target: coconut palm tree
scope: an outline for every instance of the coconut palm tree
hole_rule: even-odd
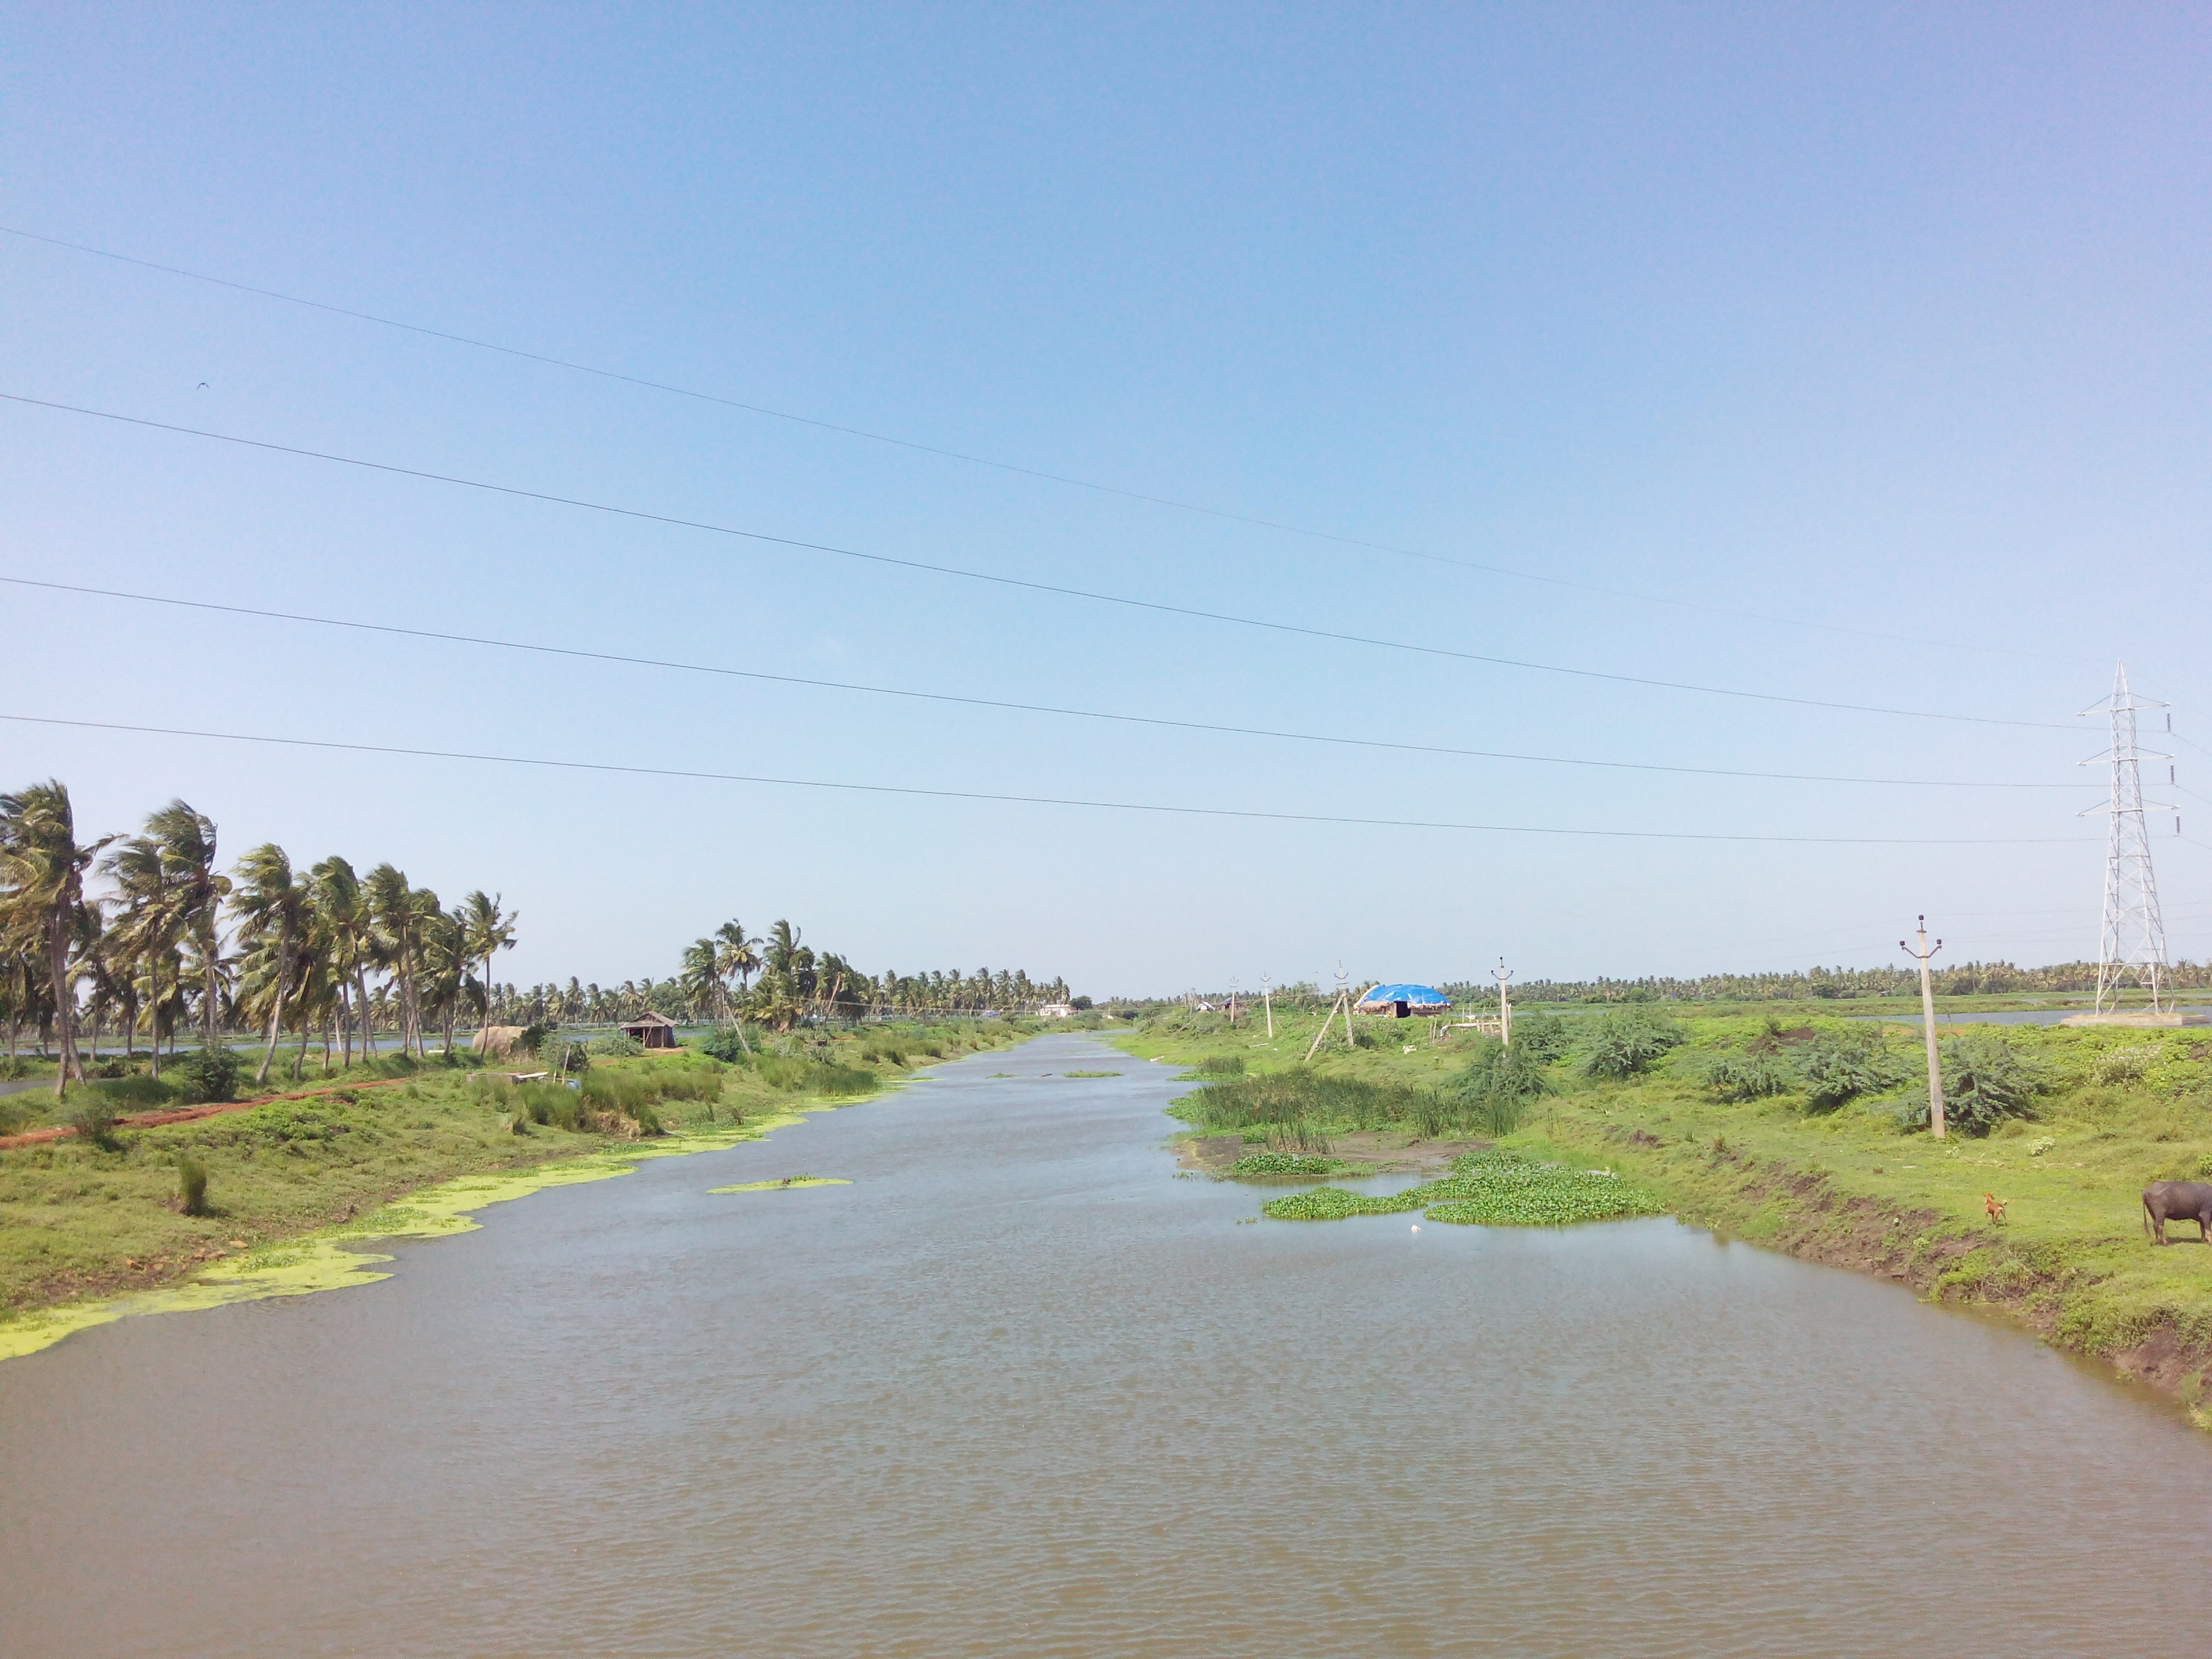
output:
[[[238,863],[228,905],[239,921],[239,939],[246,951],[246,986],[241,998],[267,1010],[264,1054],[256,1074],[257,1085],[266,1081],[290,1001],[296,996],[303,976],[300,970],[312,911],[312,891],[307,884],[295,878],[288,854],[273,842],[250,850]]]
[[[710,938],[700,938],[683,953],[678,982],[679,991],[695,1014],[702,1010],[717,1012],[724,994],[715,942]]]
[[[749,987],[750,975],[762,967],[762,958],[756,948],[763,942],[758,939],[748,936],[741,921],[733,918],[718,928],[714,936],[719,972],[723,980],[734,976],[739,978],[741,996]]]
[[[83,1071],[75,1042],[74,995],[70,983],[69,963],[72,932],[84,903],[83,875],[114,836],[86,844],[78,843],[68,788],[56,779],[0,797],[0,927],[23,949],[44,948],[46,972],[53,1002],[60,1059],[55,1093],[61,1096],[70,1080],[82,1081]]]
[[[368,894],[349,861],[333,854],[315,865],[310,872],[317,911],[330,941],[333,975],[350,993],[351,1012],[359,1026],[364,1062],[374,1056],[371,1006],[365,975],[374,957],[375,924]],[[343,1049],[345,1065],[351,1064],[351,1030],[349,1027]]]
[[[216,829],[212,820],[178,798],[145,820],[143,837],[158,846],[165,884],[173,892],[179,915],[179,937],[189,941],[198,959],[201,981],[201,1012],[204,1042],[211,1047],[216,1042],[221,1012],[223,965],[219,928],[220,912],[231,888],[228,878],[216,871]]]
[[[424,935],[434,917],[443,915],[436,894],[428,889],[411,889],[404,874],[387,861],[370,872],[364,882],[379,933],[379,961],[392,976],[398,990],[404,1052],[422,1057],[421,977],[424,959]]]

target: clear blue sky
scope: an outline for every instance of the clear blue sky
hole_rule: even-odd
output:
[[[0,391],[904,557],[1318,629],[1671,681],[2051,724],[2054,729],[1856,714],[1541,673],[1018,592],[0,404],[0,574],[923,690],[1227,724],[1674,766],[2076,786],[2118,657],[2206,744],[2209,17],[2192,8],[1544,6],[1517,8],[0,8],[0,224],[971,454],[1462,562],[1455,565],[1204,516],[603,380],[0,235]],[[1019,965],[1099,994],[1315,976],[1457,977],[1506,957],[1524,977],[1881,962],[1922,909],[1961,957],[2094,955],[2102,854],[2093,789],[1926,789],[1640,773],[1137,728],[571,661],[2,587],[9,658],[0,713],[1034,796],[1534,826],[2045,844],[1814,847],[1352,828],[635,779],[33,726],[0,726],[0,784],[63,776],[88,830],[125,828],[176,793],[217,817],[227,845],[395,861],[442,893],[498,889],[525,917],[513,978],[660,976],[714,922],[787,917],[870,969]],[[2211,851],[2158,823],[2174,951],[2212,951]],[[2179,757],[2185,825],[2212,843],[2212,754]]]

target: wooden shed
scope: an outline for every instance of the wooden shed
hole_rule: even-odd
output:
[[[648,1011],[635,1020],[624,1023],[620,1028],[623,1034],[637,1041],[647,1049],[672,1049],[678,1047],[674,1023],[656,1012]]]

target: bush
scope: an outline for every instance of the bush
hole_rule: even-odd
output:
[[[1571,1036],[1566,1021],[1555,1015],[1531,1015],[1514,1018],[1511,1048],[1539,1064],[1547,1066],[1562,1058],[1571,1046]]]
[[[1591,1022],[1583,1041],[1582,1070],[1588,1076],[1619,1079],[1639,1074],[1685,1039],[1681,1027],[1669,1018],[1626,1009],[1605,1013]]]
[[[641,1043],[638,1040],[617,1031],[592,1040],[587,1044],[590,1054],[611,1058],[626,1058],[641,1056],[645,1051]]]
[[[1231,1054],[1207,1055],[1196,1063],[1195,1070],[1201,1077],[1218,1078],[1241,1077],[1246,1073],[1246,1062],[1243,1056]]]
[[[204,1166],[195,1158],[187,1155],[179,1158],[176,1166],[179,1178],[180,1205],[183,1213],[189,1216],[204,1216],[209,1212],[206,1197],[209,1176]]]
[[[1944,1039],[1940,1048],[1947,1127],[1973,1137],[1985,1135],[2004,1120],[2033,1117],[2033,1097],[2048,1083],[2048,1073],[2002,1038],[1990,1033]],[[1908,1132],[1928,1127],[1929,1103],[1924,1085],[1899,1103],[1895,1115],[1899,1126]]]
[[[100,1089],[89,1088],[71,1096],[76,1103],[64,1120],[82,1139],[104,1150],[114,1151],[118,1144],[114,1133],[118,1116],[113,1103]]]
[[[1717,1101],[1739,1102],[1773,1096],[1789,1091],[1795,1080],[1791,1069],[1774,1055],[1760,1053],[1732,1052],[1711,1055],[1705,1064],[1701,1083],[1707,1092]]]
[[[228,1047],[206,1047],[175,1063],[173,1077],[183,1091],[182,1097],[187,1103],[212,1103],[234,1100],[246,1073],[247,1063],[242,1055]]]
[[[1832,1111],[1863,1095],[1880,1093],[1900,1085],[1911,1074],[1908,1060],[1887,1048],[1878,1028],[1819,1034],[1798,1051],[1793,1066],[1812,1110]]]
[[[94,1085],[121,1109],[143,1110],[157,1109],[172,1103],[180,1092],[179,1086],[167,1079],[157,1079],[149,1076],[128,1076],[112,1080],[105,1080]]]
[[[1510,1134],[1520,1126],[1529,1102],[1553,1091],[1540,1060],[1528,1048],[1517,1042],[1510,1048],[1495,1039],[1484,1039],[1468,1063],[1443,1088],[1443,1100],[1460,1109],[1455,1115],[1461,1122],[1470,1121],[1494,1137]]]
[[[1376,1128],[1407,1122],[1413,1118],[1425,1097],[1412,1088],[1324,1073],[1299,1067],[1212,1083],[1177,1103],[1174,1114],[1200,1127],[1222,1133],[1309,1120],[1352,1128]]]
[[[2130,1084],[2139,1081],[2149,1068],[2163,1058],[2163,1049],[2156,1044],[2137,1044],[2114,1049],[2099,1057],[2094,1067],[2095,1081],[2109,1085]]]

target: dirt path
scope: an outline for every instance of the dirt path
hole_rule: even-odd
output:
[[[317,1090],[137,1114],[118,1119],[118,1128],[147,1128],[191,1121],[278,1102],[310,1099],[346,1090],[352,1091],[394,1086],[413,1079],[402,1078],[332,1085]],[[0,1138],[0,1152],[75,1137],[79,1132],[72,1126],[62,1124]]]

